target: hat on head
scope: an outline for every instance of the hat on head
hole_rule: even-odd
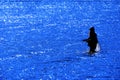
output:
[[[94,30],[94,27],[92,27],[88,30]]]

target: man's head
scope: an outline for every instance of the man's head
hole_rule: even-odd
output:
[[[93,31],[92,30],[94,31],[94,27],[91,27],[89,30]]]

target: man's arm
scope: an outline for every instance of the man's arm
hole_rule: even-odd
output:
[[[90,41],[89,37],[88,39],[84,39],[81,41],[89,42]]]

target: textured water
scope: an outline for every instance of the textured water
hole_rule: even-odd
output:
[[[119,80],[120,78],[120,40],[120,36],[119,32],[120,28],[120,1],[116,0],[117,1],[109,0],[103,0],[99,1],[93,0],[52,0],[53,1],[47,0],[40,0],[42,1],[34,0],[17,0],[2,0],[0,3],[0,80]],[[101,48],[101,51],[97,54],[91,58],[88,54],[87,56],[86,50],[88,49],[87,44],[81,41],[83,39],[88,37],[89,29],[92,26],[94,26],[96,30]]]

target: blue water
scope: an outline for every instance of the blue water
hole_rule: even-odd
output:
[[[120,33],[119,35],[120,27],[120,1],[118,0],[60,0],[40,0],[42,1],[34,0],[20,0],[9,0],[3,1],[0,1],[0,80],[119,80],[120,78]],[[86,51],[88,50],[87,44],[81,41],[83,39],[88,38],[89,28],[94,25],[98,37],[101,48],[100,52],[98,52],[95,56],[91,56],[87,55]]]

